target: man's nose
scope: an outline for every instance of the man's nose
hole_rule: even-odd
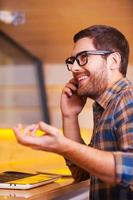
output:
[[[71,70],[72,72],[79,71],[81,68],[77,62],[76,59],[71,68]]]

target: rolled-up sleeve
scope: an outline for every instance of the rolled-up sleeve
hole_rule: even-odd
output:
[[[114,155],[115,165],[116,179],[117,183],[119,183],[125,185],[133,186],[133,153],[125,152],[114,152],[113,155]]]
[[[65,159],[66,163],[66,164],[69,168],[71,172],[72,176],[76,182],[78,182],[86,180],[90,178],[90,176],[89,172],[86,171],[81,168],[73,163],[73,162],[67,159]]]

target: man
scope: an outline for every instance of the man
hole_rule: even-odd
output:
[[[133,186],[133,102],[133,84],[126,79],[127,66],[128,62],[129,50],[128,42],[122,33],[116,29],[112,27],[104,25],[95,25],[81,31],[74,36],[74,45],[71,56],[66,61],[67,69],[72,72],[72,78],[66,85],[63,90],[61,97],[61,107],[64,137],[56,127],[50,126],[43,122],[29,126],[24,129],[24,134],[21,134],[22,125],[18,125],[14,129],[18,142],[25,145],[38,149],[57,153],[64,156],[75,180],[79,181],[87,179],[90,177],[91,182],[90,189],[90,200],[129,200],[133,199],[132,184]],[[88,97],[94,100],[93,110],[94,118],[94,126],[93,133],[90,145],[87,146],[81,138],[78,117],[84,106]],[[34,134],[38,128],[45,132],[44,136],[38,137]]]

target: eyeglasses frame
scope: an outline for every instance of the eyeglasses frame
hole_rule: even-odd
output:
[[[104,55],[102,56],[107,55],[114,53],[114,51],[112,50],[89,50],[87,51],[83,51],[79,52],[76,56],[72,56],[66,59],[65,61],[68,71],[72,71],[69,66],[69,64],[73,65],[74,64],[75,60],[76,60],[79,66],[81,67],[87,64],[88,62],[88,56],[91,55]],[[82,65],[82,63],[81,65],[78,59],[78,55],[79,56],[83,54],[86,54],[87,60],[86,58],[86,62]],[[71,62],[68,60],[73,59],[73,61],[72,62],[74,63],[68,63]]]

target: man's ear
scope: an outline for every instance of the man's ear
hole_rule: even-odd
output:
[[[121,59],[121,54],[120,56],[119,52],[115,52],[111,54],[107,57],[107,64],[110,70],[112,70],[120,67]]]

